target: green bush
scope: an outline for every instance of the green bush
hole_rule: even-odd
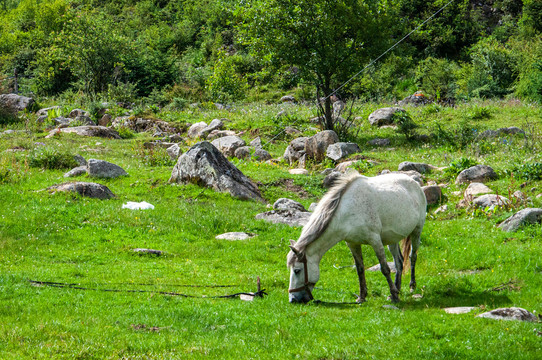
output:
[[[414,137],[414,131],[418,126],[412,119],[410,115],[406,112],[396,112],[393,117],[393,121],[397,126],[397,131],[402,134],[406,136],[407,140],[412,140]]]
[[[460,158],[451,162],[450,163],[448,167],[444,169],[444,174],[449,178],[457,176],[460,172],[473,166],[477,165],[477,162],[469,158],[463,157]]]
[[[123,126],[121,126],[116,129],[119,134],[120,137],[124,139],[130,139],[135,137],[135,136],[134,132],[127,127]]]
[[[26,174],[28,170],[26,164],[27,163],[21,163],[13,154],[5,153],[0,156],[0,184],[15,183],[23,179]]]
[[[45,169],[63,169],[76,167],[78,165],[72,154],[63,149],[47,145],[45,146],[39,146],[29,152],[28,159],[28,166]]]
[[[455,99],[456,95],[456,75],[459,68],[457,64],[446,59],[441,59],[429,57],[419,63],[416,70],[416,80],[419,88],[428,96],[433,98],[437,101],[445,101]]]
[[[537,162],[535,163],[526,163],[519,165],[515,166],[512,170],[507,171],[506,173],[520,179],[529,180],[542,180],[542,163]]]
[[[208,78],[206,86],[209,96],[213,101],[222,102],[230,102],[244,99],[245,98],[248,85],[245,79],[236,72],[236,56],[231,56],[227,55],[223,52],[220,52],[217,62],[215,64],[213,74]]]

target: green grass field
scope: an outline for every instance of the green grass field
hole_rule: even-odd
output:
[[[539,225],[505,234],[495,226],[522,207],[542,207],[542,185],[533,166],[530,179],[517,176],[518,165],[541,163],[541,108],[509,102],[490,102],[447,108],[433,105],[418,109],[408,109],[421,134],[439,134],[443,137],[425,143],[406,141],[404,135],[392,129],[372,129],[365,119],[380,104],[364,104],[355,110],[359,132],[349,136],[361,146],[363,156],[379,163],[373,166],[362,160],[357,168],[370,177],[385,169],[395,170],[401,161],[425,162],[442,168],[463,157],[493,167],[501,178],[487,185],[505,197],[519,189],[531,198],[531,203],[493,211],[455,208],[466,185],[455,185],[451,175],[436,171],[425,178],[448,184],[444,191],[449,211],[435,215],[430,207],[417,262],[417,298],[408,293],[405,280],[398,309],[390,309],[388,286],[381,272],[367,273],[369,300],[361,305],[352,305],[358,282],[350,252],[343,243],[326,253],[321,264],[321,277],[314,294],[323,304],[289,305],[287,292],[289,277],[286,261],[289,239],[297,239],[302,229],[255,220],[255,214],[267,211],[266,204],[232,199],[229,195],[202,188],[167,184],[173,165],[163,152],[147,153],[141,145],[151,135],[137,134],[133,139],[113,140],[65,135],[45,140],[46,132],[31,124],[32,134],[18,133],[0,135],[0,359],[190,359],[194,358],[257,359],[542,359],[542,324],[482,319],[474,316],[499,307],[521,307],[537,314],[542,312],[542,231]],[[94,180],[82,175],[79,181],[94,181],[107,185],[118,197],[112,200],[95,200],[63,193],[52,195],[43,189],[66,181],[63,170],[30,166],[36,141],[63,152],[110,161],[124,168],[130,176],[109,180]],[[170,122],[190,123],[228,117],[227,128],[248,131],[242,136],[249,141],[259,134],[265,144],[291,122],[307,136],[317,132],[309,121],[314,110],[300,105],[289,107],[290,116],[280,121],[273,116],[282,108],[276,105],[249,105],[230,112],[210,110],[155,115]],[[263,195],[270,204],[280,197],[290,197],[308,207],[325,193],[320,172],[333,163],[309,164],[310,176],[289,175],[286,163],[270,164],[230,159],[242,172],[258,183]],[[473,142],[473,133],[507,126],[519,126],[528,134]],[[269,296],[250,302],[212,297],[255,290],[258,277]],[[291,137],[282,134],[265,145],[275,159],[281,156]],[[253,239],[241,241],[215,240],[215,236],[232,230],[256,234]],[[126,201],[147,201],[155,206],[154,211],[121,209]],[[375,137],[389,137],[392,149],[373,149],[365,143]],[[30,280],[76,284],[89,290],[33,285]],[[446,314],[443,307],[473,306],[479,309],[464,315]],[[378,263],[371,248],[363,248],[366,266]],[[163,250],[163,256],[136,254],[134,248]],[[159,292],[185,293],[195,298],[165,295]],[[1,129],[24,129],[24,125],[4,125]],[[196,141],[188,141],[183,147],[184,152]],[[211,285],[234,285],[219,288]]]

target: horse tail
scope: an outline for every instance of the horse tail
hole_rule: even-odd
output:
[[[411,247],[412,243],[409,235],[408,237],[402,240],[402,244],[403,268],[403,274],[405,274],[410,264],[409,257],[410,257]]]
[[[360,177],[360,175],[356,173],[352,175],[341,177],[335,181],[335,185],[329,190],[319,203],[315,211],[310,218],[308,222],[304,227],[297,243],[297,248],[301,250],[320,236],[327,228],[338,206],[343,195],[353,181]]]

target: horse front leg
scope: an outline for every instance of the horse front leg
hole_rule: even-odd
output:
[[[391,302],[399,302],[399,295],[398,297],[399,292],[397,288],[393,282],[390,275],[391,273],[389,266],[387,264],[384,247],[380,239],[372,244],[381,267],[381,273],[385,276],[389,286],[391,295]]]
[[[349,247],[354,259],[359,281],[360,292],[358,298],[355,302],[361,303],[366,301],[367,291],[364,266],[361,245],[355,244],[347,243],[348,247]]]

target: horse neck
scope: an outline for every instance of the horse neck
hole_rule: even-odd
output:
[[[342,239],[338,236],[331,236],[329,231],[325,231],[322,235],[308,245],[305,250],[306,256],[313,259],[319,263],[325,253],[338,243]]]

